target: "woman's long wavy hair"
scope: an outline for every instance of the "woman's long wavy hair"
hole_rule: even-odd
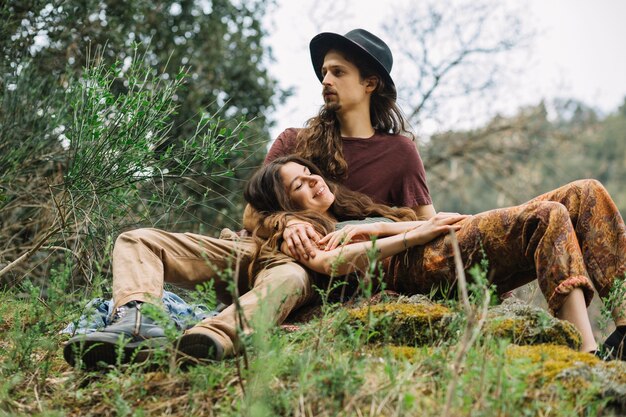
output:
[[[320,167],[329,179],[336,181],[344,179],[347,175],[347,163],[344,158],[341,143],[340,125],[335,109],[322,106],[318,115],[308,120],[304,128],[300,130],[297,136],[297,142],[296,153]],[[408,124],[402,112],[396,103],[396,91],[394,85],[389,85],[363,56],[350,51],[340,51],[344,58],[358,68],[362,81],[374,76],[377,80],[377,86],[371,96],[370,107],[370,117],[372,125],[378,133],[398,134],[403,133],[412,136],[407,129]]]
[[[272,252],[279,251],[282,240],[282,236],[288,220],[298,219],[311,224],[320,235],[325,235],[335,230],[335,224],[340,221],[353,220],[359,220],[369,217],[384,217],[396,221],[406,221],[417,220],[417,216],[412,209],[390,207],[383,204],[375,203],[369,196],[350,190],[343,186],[325,178],[319,168],[310,161],[296,155],[291,155],[276,159],[258,170],[248,182],[244,192],[244,199],[266,220],[253,231],[253,235],[257,241],[257,250],[250,267],[250,277],[254,276],[264,262],[259,256],[262,251],[267,248]],[[332,221],[329,217],[312,210],[305,210],[295,205],[291,200],[283,183],[280,171],[281,167],[291,161],[307,167],[311,173],[322,176],[335,199],[327,212],[337,221]],[[261,227],[269,229],[269,238],[265,240],[258,238],[258,232]]]

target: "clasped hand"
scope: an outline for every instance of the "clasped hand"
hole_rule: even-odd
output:
[[[340,245],[358,240],[367,239],[371,236],[375,235],[379,235],[381,231],[379,223],[370,223],[344,226],[345,227],[338,231],[332,232],[323,237],[317,233],[310,223],[302,222],[289,224],[283,233],[283,239],[287,246],[292,257],[298,260],[301,258],[306,259],[315,257],[315,249],[331,250]]]
[[[339,246],[354,242],[368,239],[372,236],[379,236],[382,232],[382,228],[380,223],[362,223],[360,224],[348,225],[339,230],[330,233],[325,236],[319,241],[317,243],[319,248],[325,250],[332,250]]]
[[[410,246],[422,245],[427,243],[444,234],[454,231],[460,230],[463,224],[460,222],[472,216],[468,215],[462,215],[458,213],[451,213],[441,212],[424,222],[415,228],[405,233],[405,239],[410,240]]]
[[[283,234],[283,239],[286,244],[291,255],[297,260],[315,257],[315,249],[332,250],[339,246],[358,241],[367,240],[372,236],[404,234],[406,238],[410,237],[412,245],[425,244],[441,235],[461,228],[460,222],[470,216],[457,213],[450,213],[440,212],[427,221],[422,222],[417,226],[409,227],[402,229],[402,222],[395,223],[397,231],[393,233],[384,233],[384,223],[363,223],[345,226],[340,230],[332,232],[322,237],[315,230],[312,225],[306,222],[299,222],[288,225]]]
[[[290,255],[297,260],[303,259],[307,260],[311,257],[315,257],[315,251],[317,247],[317,243],[322,237],[314,228],[310,223],[305,222],[291,223],[283,230],[283,240],[286,245]]]

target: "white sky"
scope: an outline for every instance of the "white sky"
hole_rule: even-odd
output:
[[[626,94],[626,0],[526,0],[511,3],[527,15],[521,16],[528,28],[537,32],[532,45],[520,54],[520,59],[525,60],[524,70],[507,89],[506,100],[493,104],[493,110],[509,114],[522,105],[537,104],[542,98],[567,97],[575,98],[603,112],[613,112],[622,102]],[[270,13],[266,26],[269,32],[268,44],[272,47],[276,62],[269,68],[282,87],[295,87],[295,94],[273,116],[277,125],[271,132],[273,138],[286,127],[301,126],[305,120],[316,113],[321,103],[320,86],[311,66],[308,49],[309,40],[319,32],[328,31],[342,34],[359,26],[385,38],[381,25],[383,20],[398,4],[406,4],[408,0],[349,0],[345,9],[333,10],[335,2],[316,0],[278,0],[277,9]],[[399,102],[402,107],[402,85],[397,85],[399,89]],[[391,76],[399,71],[395,66]]]

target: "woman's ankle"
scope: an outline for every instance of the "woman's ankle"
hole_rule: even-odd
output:
[[[580,350],[583,352],[595,354],[598,350],[599,348],[598,344],[597,344],[594,339],[593,343],[583,344],[583,345]]]

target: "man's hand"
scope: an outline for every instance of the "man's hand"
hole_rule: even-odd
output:
[[[303,259],[307,260],[315,257],[315,250],[317,243],[321,238],[310,223],[299,221],[287,225],[287,226],[283,232],[283,239],[289,251],[291,256],[297,260]]]
[[[246,228],[242,229],[237,232],[236,233],[237,236],[241,238],[246,237],[252,237],[252,233],[247,230],[245,229]]]

